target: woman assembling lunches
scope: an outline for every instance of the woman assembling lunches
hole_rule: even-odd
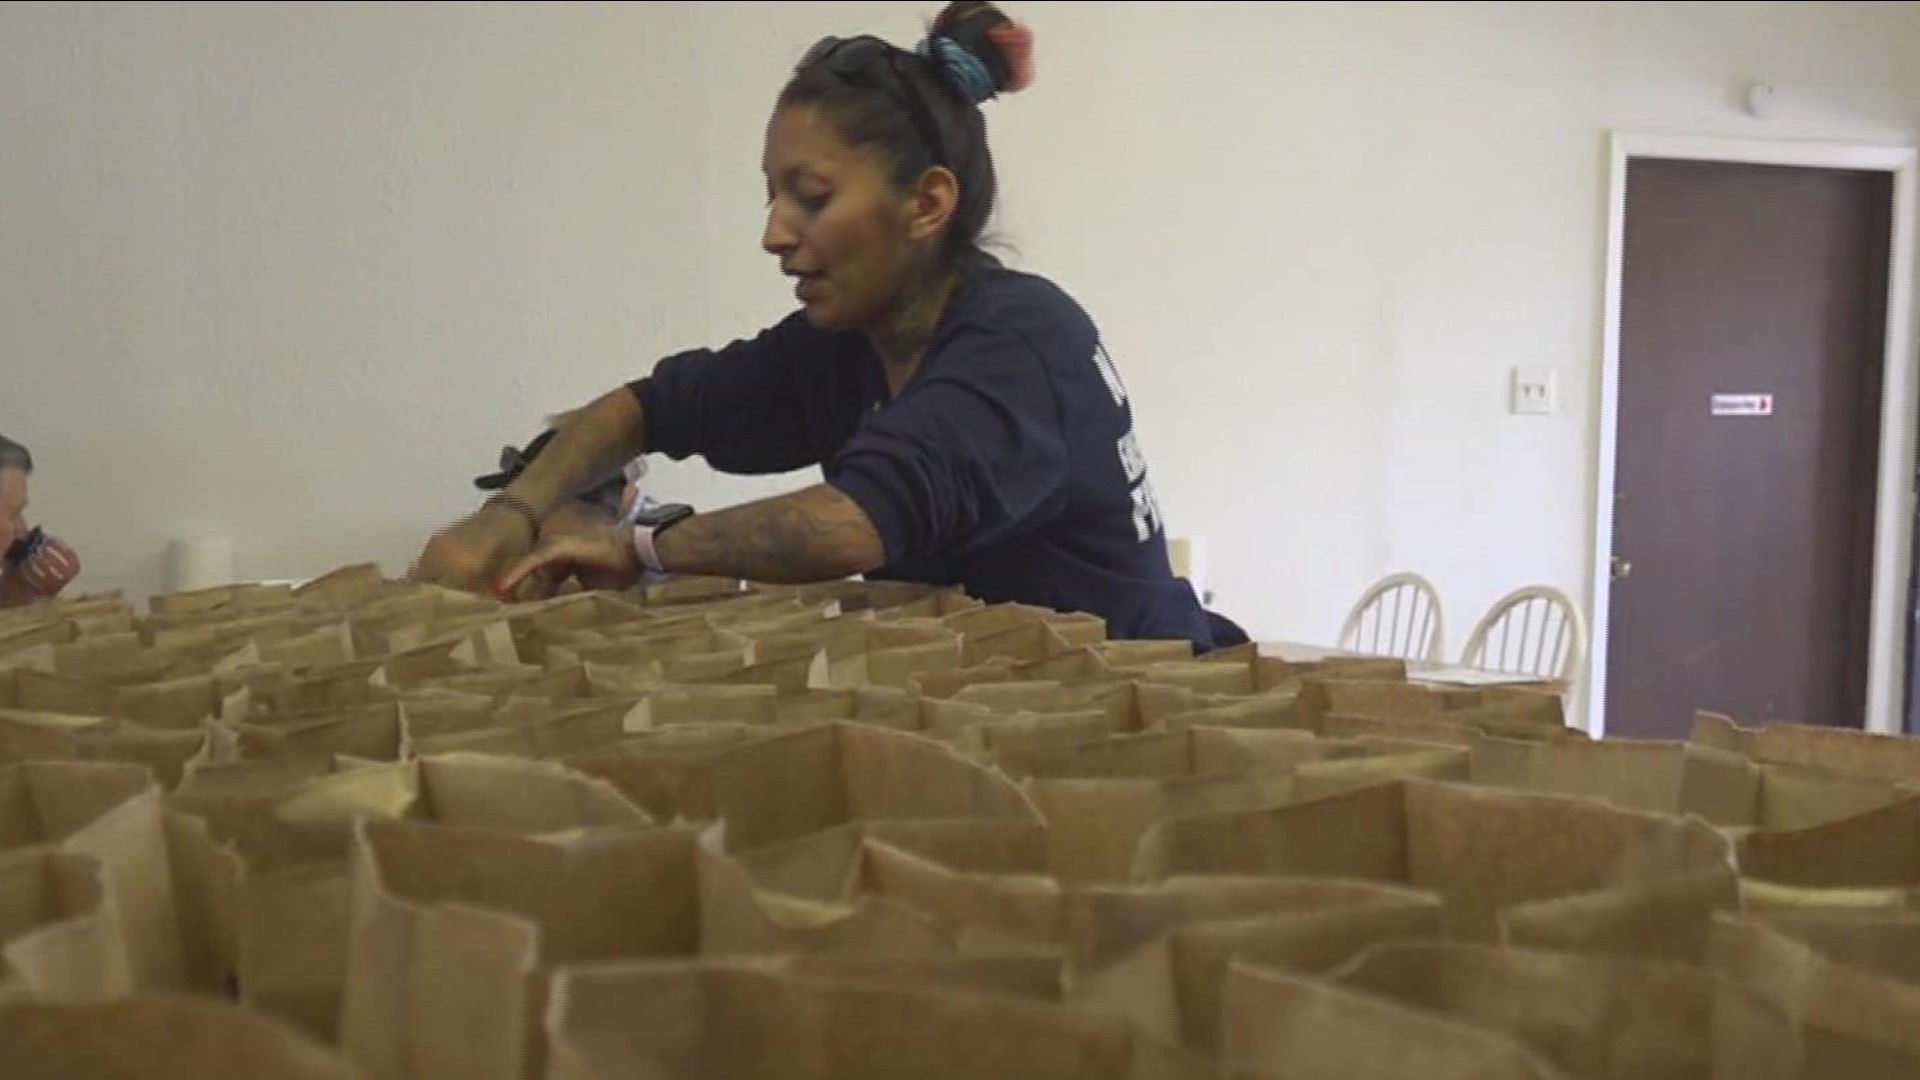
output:
[[[769,200],[763,247],[794,282],[800,310],[748,340],[677,354],[574,414],[540,456],[483,508],[434,535],[414,567],[415,578],[524,596],[547,593],[572,576],[589,588],[627,588],[649,570],[793,584],[859,575],[959,587],[982,602],[1017,602],[1102,616],[1113,638],[1190,639],[1201,652],[1246,640],[1231,622],[1207,611],[1170,566],[1166,536],[1133,430],[1128,395],[1088,313],[1048,279],[1007,269],[979,246],[997,191],[981,104],[1033,81],[1032,34],[987,3],[950,3],[918,50],[902,50],[873,37],[825,38],[808,52],[779,95],[766,132],[763,162]],[[763,475],[821,465],[824,482],[788,494],[710,513],[660,506],[638,522],[540,540],[540,522],[551,507],[645,453],[700,456],[721,472]]]

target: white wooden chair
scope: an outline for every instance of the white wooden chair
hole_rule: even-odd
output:
[[[1564,592],[1548,586],[1537,585],[1520,588],[1497,601],[1473,629],[1460,660],[1463,667],[1556,680],[1572,686],[1586,658],[1587,626],[1577,606]]]
[[[1341,631],[1338,645],[1344,650],[1372,655],[1438,662],[1443,659],[1444,637],[1443,611],[1438,592],[1426,578],[1412,573],[1395,573],[1382,578],[1367,589],[1351,611]]]

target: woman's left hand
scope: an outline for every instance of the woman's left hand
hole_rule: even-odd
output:
[[[615,525],[550,537],[511,567],[496,585],[495,592],[504,598],[519,600],[541,599],[554,595],[568,579],[577,577],[586,589],[628,589],[639,581],[644,571],[633,543],[631,527]]]

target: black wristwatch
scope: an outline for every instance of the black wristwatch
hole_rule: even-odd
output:
[[[695,512],[692,506],[684,504],[662,504],[649,507],[634,516],[633,541],[635,551],[643,567],[655,573],[665,573],[655,550],[655,540],[660,533],[692,516]]]
[[[7,566],[17,568],[33,557],[45,543],[45,537],[41,528],[36,526],[13,543],[0,558]]]

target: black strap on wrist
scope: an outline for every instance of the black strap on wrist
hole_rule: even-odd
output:
[[[500,506],[513,510],[521,516],[527,525],[533,542],[537,543],[540,537],[540,516],[524,498],[502,491],[487,499],[487,506]]]

